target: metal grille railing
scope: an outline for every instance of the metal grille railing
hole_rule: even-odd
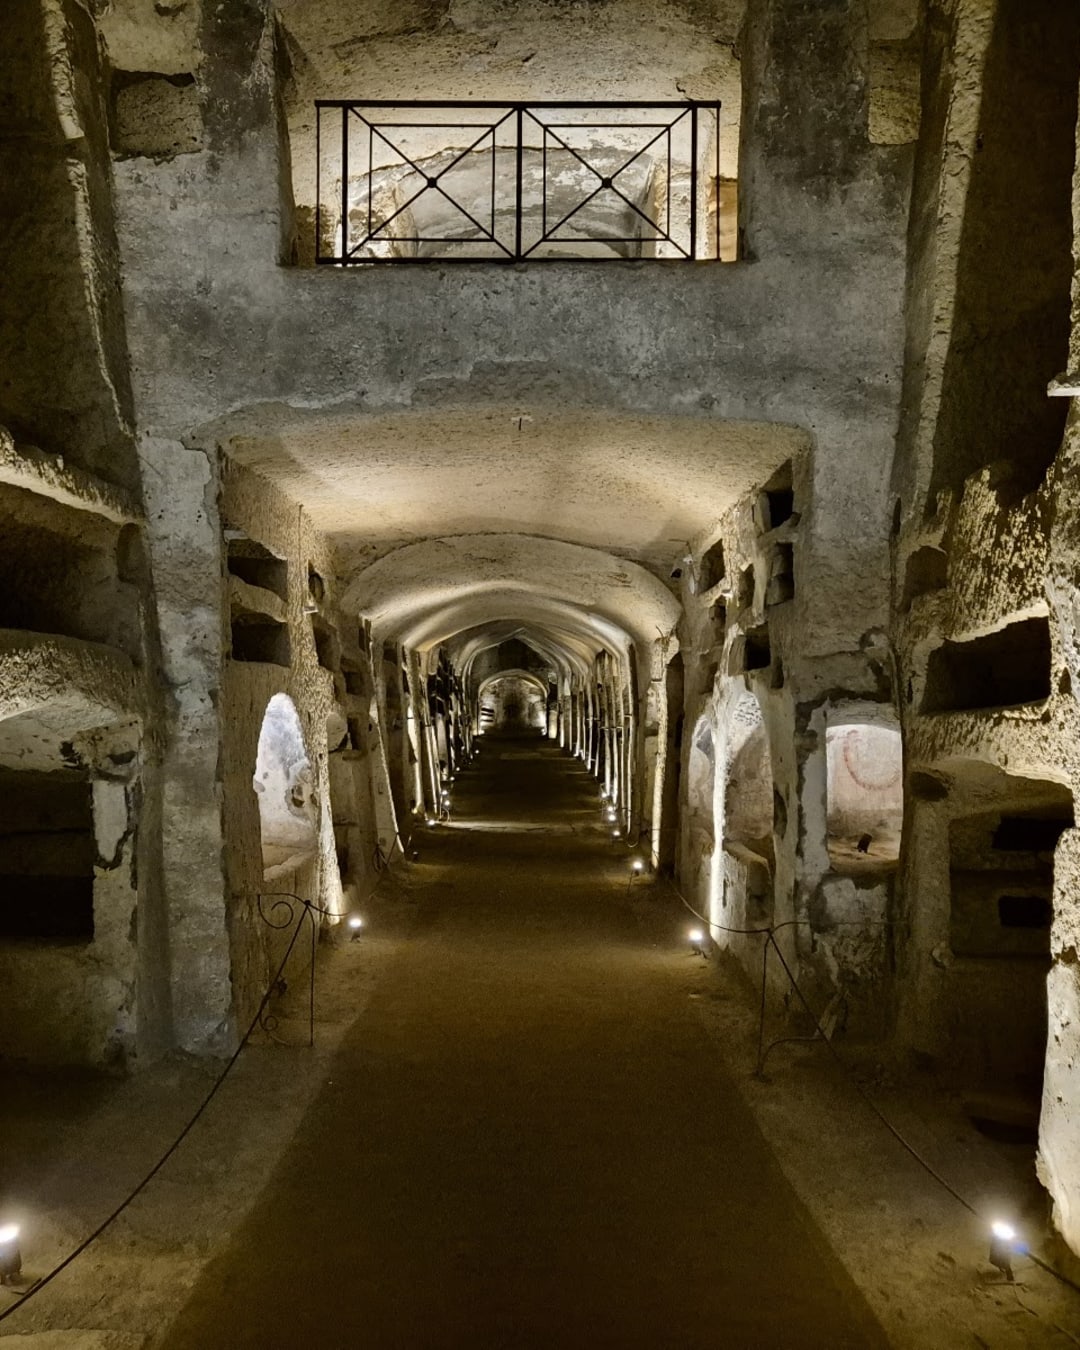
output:
[[[549,260],[567,258],[603,260],[719,258],[720,103],[643,102],[368,102],[321,100],[316,103],[316,262],[326,264]]]

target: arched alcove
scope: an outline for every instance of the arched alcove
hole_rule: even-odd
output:
[[[715,818],[716,750],[713,729],[707,718],[701,717],[695,728],[688,757],[686,794],[687,814],[686,881],[703,912],[710,914],[714,886],[716,827]]]
[[[547,730],[547,687],[537,678],[524,671],[500,672],[483,683],[480,693],[480,718],[482,727],[508,731]]]
[[[874,709],[864,707],[830,713],[826,734],[827,778],[827,836],[830,861],[835,870],[851,871],[893,867],[898,862],[903,818],[903,757],[900,726],[891,708]]]
[[[773,779],[767,733],[760,704],[754,694],[746,693],[739,698],[731,712],[728,727],[728,749],[724,801],[724,844],[734,852],[749,851],[772,861]]]
[[[723,800],[723,832],[724,872],[722,905],[727,923],[753,924],[772,918],[775,856],[774,837],[774,783],[768,734],[760,704],[754,694],[745,691],[733,702],[726,719],[726,755]]]
[[[295,705],[286,694],[275,694],[268,703],[260,732],[255,771],[252,784],[258,798],[264,879],[269,880],[288,874],[315,857],[318,850],[318,807],[313,769]]]

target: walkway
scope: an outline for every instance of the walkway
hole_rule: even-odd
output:
[[[596,785],[580,765],[547,743],[487,736],[481,756],[455,786],[455,822],[424,837],[419,872],[430,875],[415,926],[347,1037],[326,1085],[232,1245],[208,1268],[165,1344],[168,1350],[339,1350],[530,1350],[585,1347],[831,1350],[885,1345],[856,1290],[802,1212],[682,990],[670,955],[636,922],[626,902],[626,861],[600,825]]]

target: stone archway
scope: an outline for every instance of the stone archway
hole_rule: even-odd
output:
[[[716,751],[714,731],[710,721],[703,715],[695,727],[688,758],[686,795],[687,817],[685,863],[685,880],[698,907],[711,918],[716,859]]]
[[[774,849],[774,785],[768,733],[760,704],[754,693],[744,692],[735,700],[726,717],[726,748],[723,799],[723,863],[722,906],[725,912],[725,922],[739,926],[772,920]]]
[[[271,880],[291,873],[317,857],[319,842],[319,815],[314,772],[295,705],[287,695],[279,693],[270,698],[263,718],[252,785],[258,799],[264,880]]]

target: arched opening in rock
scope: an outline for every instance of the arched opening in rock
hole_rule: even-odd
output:
[[[753,926],[772,918],[774,850],[774,785],[768,734],[757,696],[747,692],[739,696],[725,721],[727,750],[723,800],[723,881],[721,902],[725,923],[736,927]]]
[[[711,919],[716,891],[716,747],[713,727],[705,716],[698,721],[693,734],[687,767],[686,794],[687,813],[686,846],[683,879],[698,909]]]
[[[346,6],[339,0],[312,4],[281,4],[283,52],[290,66],[287,109],[300,261],[312,261],[317,228],[320,256],[389,259],[506,257],[506,250],[537,241],[531,256],[671,257],[691,242],[684,230],[689,191],[696,190],[697,243],[691,256],[732,260],[736,255],[736,185],[742,86],[737,48],[742,12],[740,3],[707,13],[668,0],[627,13],[624,6],[500,5],[497,18],[482,5],[426,6],[417,22],[403,27],[398,7],[385,0]],[[713,100],[691,132],[691,117],[661,106],[689,100]],[[317,99],[369,100],[349,112],[314,105]],[[464,98],[478,101],[471,109],[431,105]],[[591,102],[622,103],[623,107],[589,108]],[[462,62],[471,71],[467,89],[462,87]]]
[[[489,678],[480,689],[480,724],[488,730],[524,733],[529,730],[547,731],[547,687],[535,676],[523,671],[509,671]]]
[[[371,830],[365,832],[361,804],[364,799],[365,784],[358,780],[356,769],[359,756],[353,744],[352,732],[347,720],[336,710],[328,718],[326,727],[328,783],[338,886],[331,875],[324,887],[324,894],[341,887],[338,897],[327,893],[328,907],[336,912],[349,908],[359,894],[359,881],[364,872],[364,855],[371,838]]]
[[[258,799],[264,880],[286,877],[314,859],[318,851],[318,809],[313,768],[296,708],[291,698],[280,692],[272,697],[267,706],[260,731],[256,764],[252,784]]]
[[[899,857],[903,817],[903,769],[901,731],[893,710],[866,704],[829,711],[826,734],[827,810],[827,846],[831,864],[836,871],[856,872],[895,867]]]

